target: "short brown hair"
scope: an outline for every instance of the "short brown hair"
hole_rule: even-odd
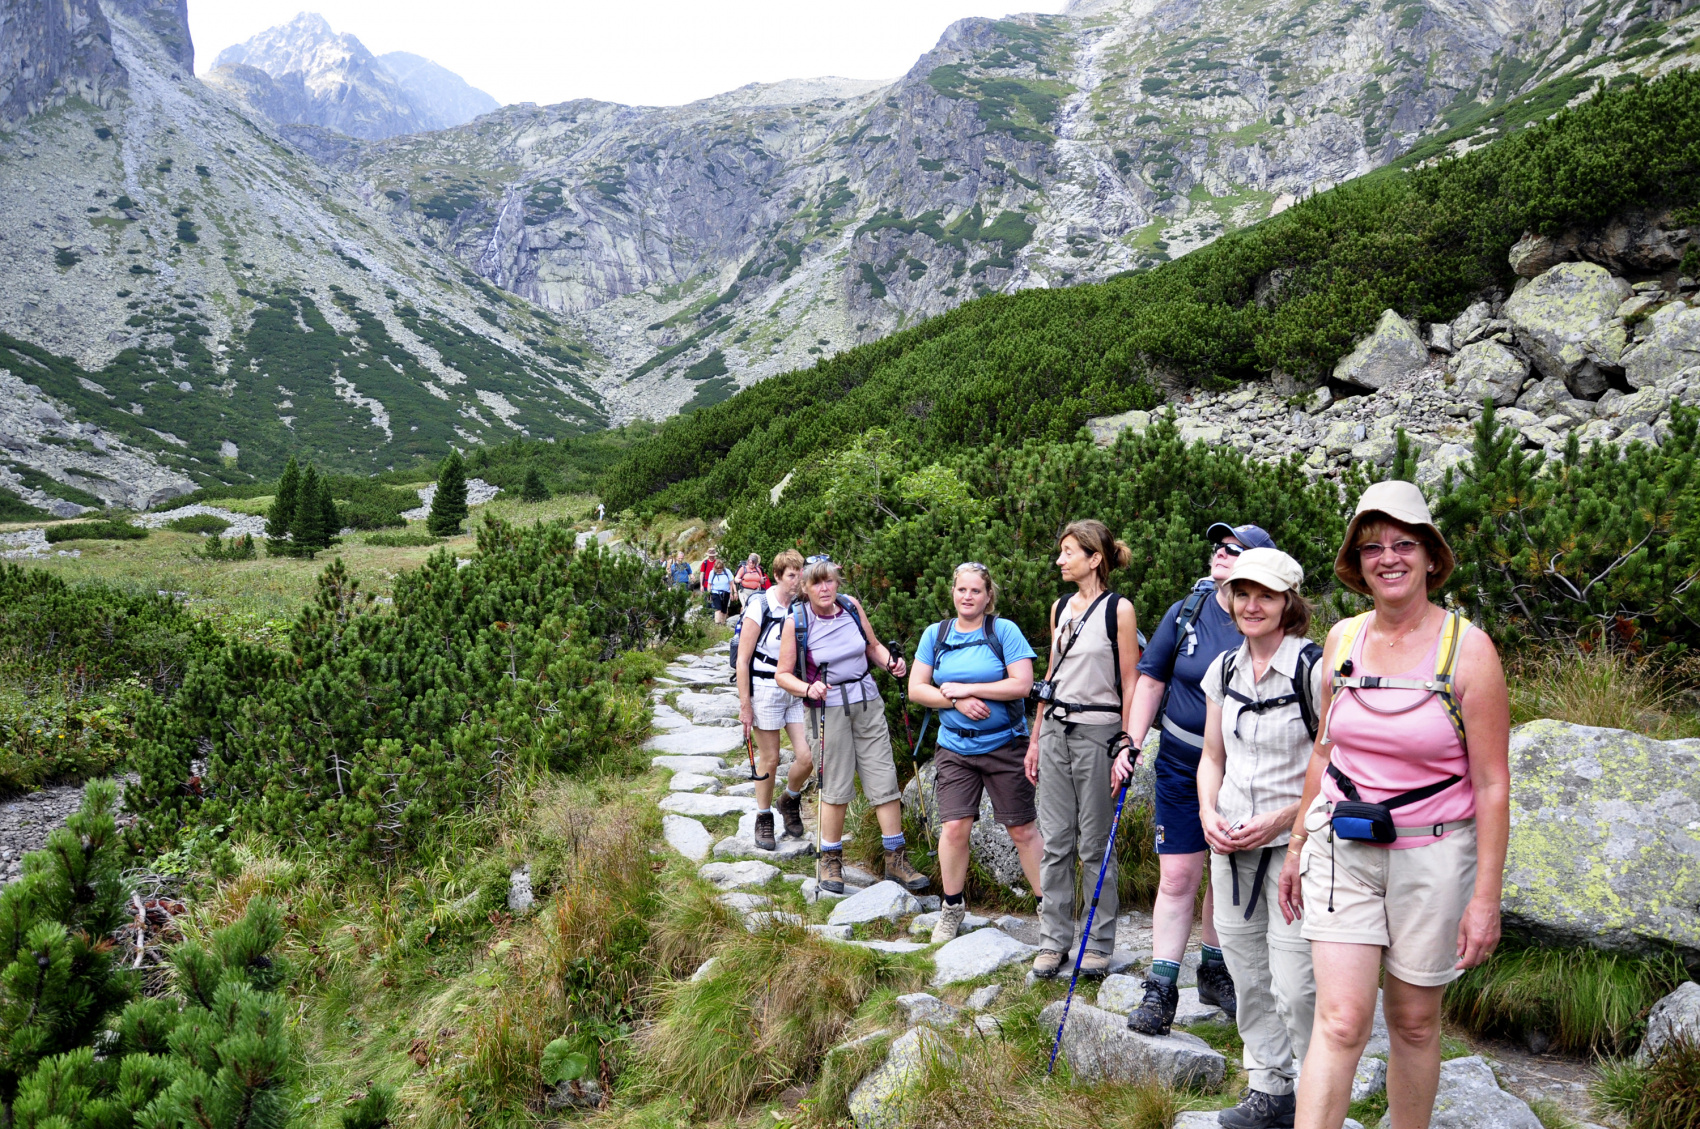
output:
[[[800,552],[795,549],[786,549],[775,556],[772,563],[772,571],[775,578],[782,578],[788,570],[795,569],[800,572],[804,566],[804,559]]]
[[[1284,594],[1286,599],[1280,623],[1280,629],[1284,635],[1308,638],[1314,613],[1314,608],[1310,601],[1296,590],[1286,590]],[[1256,581],[1242,579],[1228,582],[1231,592],[1241,583],[1257,584]],[[1230,610],[1230,614],[1238,630],[1237,617]],[[1258,587],[1267,587],[1259,583]]]

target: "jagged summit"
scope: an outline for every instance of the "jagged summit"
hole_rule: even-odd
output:
[[[458,126],[498,107],[497,101],[431,60],[400,51],[376,57],[353,34],[336,33],[322,15],[303,11],[292,20],[221,51],[205,81],[225,90],[255,112],[280,125],[308,125],[331,129],[359,139],[373,140]]]

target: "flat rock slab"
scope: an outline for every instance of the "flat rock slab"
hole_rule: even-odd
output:
[[[922,913],[912,920],[909,929],[910,933],[916,935],[930,935],[942,914],[938,910]],[[983,928],[988,927],[991,923],[989,919],[971,914],[966,914],[958,931],[958,936]]]
[[[850,941],[853,937],[853,928],[847,925],[837,926],[826,924],[812,924],[807,926],[808,931],[827,940],[842,941]]]
[[[649,738],[643,745],[644,750],[663,754],[685,756],[715,756],[741,749],[741,734],[736,728],[692,725]]]
[[[658,705],[653,710],[653,724],[656,728],[666,730],[677,730],[691,726],[691,721],[665,705]]]
[[[693,793],[671,793],[658,802],[658,806],[665,812],[702,817],[714,817],[753,811],[756,802],[751,798]]]
[[[651,758],[651,767],[662,769],[672,772],[683,772],[708,775],[716,774],[726,767],[723,758],[716,756],[659,755]]]
[[[846,893],[834,893],[820,889],[817,880],[812,877],[807,877],[800,887],[806,903],[812,904],[818,901],[838,901],[849,897],[857,891],[848,887]]]
[[[1000,996],[1003,988],[1002,984],[990,984],[979,988],[970,993],[964,1005],[967,1010],[978,1011],[986,1009],[992,1006]]]
[[[928,993],[911,993],[896,997],[895,1004],[909,1027],[923,1024],[947,1029],[955,1024],[959,1016],[959,1009]]]
[[[717,896],[715,900],[741,914],[745,914],[770,907],[773,903],[769,896],[742,892],[735,892]]]
[[[1128,1030],[1124,1016],[1076,1001],[1070,1010],[1060,1052],[1079,1081],[1156,1082],[1174,1089],[1197,1083],[1213,1089],[1223,1081],[1227,1060],[1200,1038],[1179,1031],[1157,1038]],[[1054,1030],[1062,1017],[1064,1002],[1059,1000],[1047,1006],[1040,1014],[1040,1025]]]
[[[678,711],[686,715],[698,724],[727,719],[736,719],[739,711],[739,701],[736,693],[706,693],[683,691],[675,699]]]
[[[996,929],[982,929],[959,937],[939,947],[934,955],[935,975],[932,981],[933,986],[939,987],[992,974],[1010,964],[1030,958],[1036,950]]]
[[[935,1059],[949,1061],[955,1057],[941,1036],[926,1026],[909,1030],[892,1042],[885,1062],[861,1081],[851,1093],[848,1106],[857,1129],[898,1129],[905,1124],[904,1109],[905,1099]]]
[[[847,943],[878,951],[897,954],[903,954],[921,951],[930,946],[919,942],[876,940],[852,940]]]
[[[717,777],[688,772],[675,772],[669,781],[668,788],[674,792],[700,792],[713,794],[720,792],[720,782]]]
[[[804,920],[800,915],[786,912],[756,912],[745,916],[744,923],[747,930],[752,933],[760,932],[766,929],[778,927],[799,927],[805,924]]]
[[[713,845],[713,837],[699,821],[682,815],[668,814],[663,816],[663,834],[668,845],[685,857],[694,861],[700,861],[708,857]]]
[[[919,905],[913,895],[898,883],[889,880],[877,883],[847,898],[835,906],[829,918],[829,924],[863,924],[878,920],[896,921],[900,918],[919,912]]]
[[[1490,1066],[1479,1055],[1445,1061],[1441,1065],[1439,1087],[1430,1123],[1431,1129],[1541,1129],[1542,1123],[1525,1102],[1500,1088]],[[1390,1113],[1381,1120],[1380,1129],[1388,1129],[1391,1124]]]
[[[721,890],[734,890],[763,886],[781,874],[777,867],[758,861],[744,861],[729,863],[709,863],[699,868],[699,877]]]
[[[809,840],[782,839],[776,840],[776,850],[768,851],[757,847],[753,839],[734,836],[721,839],[715,844],[713,853],[716,858],[749,858],[782,861],[814,855],[814,844]]]
[[[1185,1111],[1178,1114],[1174,1122],[1174,1129],[1216,1129],[1219,1125],[1219,1111]],[[1365,1129],[1361,1123],[1349,1118],[1343,1122],[1342,1129]]]
[[[1139,1006],[1144,994],[1143,978],[1129,975],[1110,975],[1104,980],[1097,994],[1096,1007],[1126,1016]],[[1224,1023],[1229,1022],[1224,1012],[1216,1006],[1201,1003],[1196,987],[1180,988],[1174,1024],[1178,1026],[1187,1026],[1198,1023]]]

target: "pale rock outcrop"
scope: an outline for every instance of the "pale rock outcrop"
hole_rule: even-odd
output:
[[[1665,317],[1655,317],[1650,335],[1623,356],[1625,375],[1631,387],[1639,389],[1655,384],[1663,377],[1700,364],[1700,308],[1684,307]]]
[[[1439,1089],[1430,1123],[1431,1129],[1542,1129],[1542,1123],[1523,1101],[1500,1087],[1490,1066],[1478,1055],[1444,1061],[1441,1065]],[[1391,1127],[1391,1114],[1380,1120],[1381,1129]]]
[[[1490,397],[1497,406],[1509,406],[1516,403],[1529,370],[1529,362],[1495,340],[1481,340],[1464,346],[1456,355],[1452,368],[1462,399],[1477,404]]]
[[[1336,365],[1332,376],[1341,382],[1371,389],[1378,389],[1428,364],[1428,349],[1412,324],[1392,310],[1385,310],[1371,335],[1358,343],[1351,353]]]
[[[933,1060],[953,1061],[955,1056],[943,1039],[929,1027],[924,1025],[911,1028],[892,1042],[886,1060],[878,1069],[862,1079],[852,1091],[848,1104],[856,1129],[898,1129],[905,1124],[903,1110],[906,1095]]]
[[[1700,1045],[1700,983],[1691,980],[1683,983],[1656,1003],[1648,1014],[1646,1031],[1636,1055],[1636,1061],[1644,1065],[1654,1059],[1671,1041],[1680,1039]]]
[[[1147,1036],[1128,1029],[1125,1016],[1075,1000],[1069,1009],[1059,1054],[1068,1064],[1077,1082],[1155,1082],[1176,1088],[1192,1084],[1213,1087],[1220,1084],[1226,1072],[1226,1059],[1202,1039],[1178,1030],[1166,1036]],[[1062,1020],[1064,1001],[1053,1002],[1040,1013],[1040,1025],[1054,1031]]]
[[[1616,368],[1623,343],[1621,326],[1610,326],[1619,304],[1630,295],[1629,284],[1593,263],[1560,263],[1531,280],[1505,301],[1504,314],[1535,367],[1545,376],[1562,379],[1576,396],[1593,397],[1608,388],[1608,369]]]

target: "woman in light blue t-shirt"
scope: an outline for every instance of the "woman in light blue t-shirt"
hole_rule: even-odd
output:
[[[1035,653],[1015,623],[995,616],[997,589],[986,566],[971,561],[957,566],[952,583],[957,618],[930,626],[923,632],[909,684],[910,700],[940,711],[935,797],[942,828],[939,851],[943,906],[931,940],[937,944],[954,938],[965,915],[964,893],[972,827],[978,815],[983,791],[991,795],[995,821],[1004,826],[1015,845],[1030,888],[1038,893],[1041,844],[1036,827],[1035,788],[1023,772],[1028,733],[1024,704],[1032,684]]]

